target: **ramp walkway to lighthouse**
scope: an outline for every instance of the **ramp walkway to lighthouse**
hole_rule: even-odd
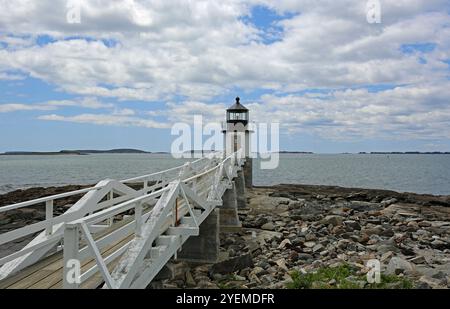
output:
[[[0,234],[0,246],[28,238],[32,239],[25,247],[0,259],[0,288],[46,289],[63,288],[145,288],[171,258],[176,257],[189,237],[199,235],[200,225],[215,208],[222,206],[222,197],[225,191],[232,187],[232,182],[242,168],[245,161],[241,150],[226,157],[221,153],[212,153],[195,161],[160,172],[120,181],[109,179],[103,180],[93,187],[46,197],[11,205],[0,207],[0,214],[28,207],[42,207],[45,211],[46,215],[44,220]],[[74,196],[83,196],[61,215],[54,216],[55,201]]]

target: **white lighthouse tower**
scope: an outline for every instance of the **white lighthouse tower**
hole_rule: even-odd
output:
[[[235,104],[230,107],[226,111],[226,121],[223,132],[224,134],[224,145],[225,155],[229,155],[237,151],[242,149],[241,154],[245,156],[246,160],[244,167],[245,187],[250,188],[252,187],[252,162],[250,145],[251,147],[251,133],[253,132],[249,127],[249,110],[240,103],[240,98],[237,96]]]

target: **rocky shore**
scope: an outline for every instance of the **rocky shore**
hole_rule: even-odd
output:
[[[272,187],[255,188],[247,192],[249,209],[239,212],[243,227],[241,233],[221,235],[221,261],[213,265],[189,265],[180,262],[172,265],[171,278],[152,283],[154,288],[362,288],[450,288],[450,196],[439,196],[421,195],[380,190],[373,190],[320,186],[292,185],[281,185]],[[367,283],[367,261],[377,259],[381,265],[381,284],[371,284]]]
[[[258,187],[247,191],[248,209],[238,211],[243,227],[239,233],[222,235],[220,261],[215,264],[196,265],[173,261],[158,277],[149,288],[352,288],[450,288],[450,196],[437,196],[395,192],[391,191],[303,185],[280,185],[271,187]],[[43,208],[28,208],[0,215],[0,233],[43,218],[44,214]],[[57,188],[39,188],[16,191],[0,196],[0,206],[49,195],[82,188],[83,185]],[[381,283],[371,284],[366,281],[367,261],[377,259],[381,265]],[[55,208],[62,213],[73,201],[62,201]],[[0,251],[1,256],[14,249],[2,247]],[[19,241],[15,246],[24,246]]]

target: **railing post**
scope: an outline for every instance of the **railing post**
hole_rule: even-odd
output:
[[[64,260],[63,283],[63,289],[78,289],[80,282],[80,271],[81,273],[80,265],[81,263],[78,258],[79,252],[79,229],[77,224],[72,224],[68,223],[65,227],[64,234],[64,249],[63,256]]]
[[[135,234],[137,237],[141,237],[142,235],[142,212],[143,208],[142,206],[142,202],[137,202],[135,208],[135,225],[136,223],[135,230]]]
[[[172,226],[175,227],[177,226],[178,218],[178,201],[179,201],[178,197],[177,197],[174,202],[172,208],[172,217],[173,221],[172,222]]]
[[[114,198],[114,192],[111,188],[111,190],[108,194],[108,198],[111,202]],[[114,218],[112,215],[112,217],[107,220],[109,221],[107,221],[109,226],[112,226],[114,222]],[[114,205],[109,206],[111,207]]]
[[[149,180],[148,178],[144,178],[143,186],[144,194],[147,194],[148,184],[148,180]]]
[[[192,188],[193,192],[197,193],[197,179],[194,179],[192,182]]]
[[[50,201],[46,201],[46,228],[45,232],[47,236],[52,234],[53,232],[53,209],[54,201],[52,200],[48,200]]]

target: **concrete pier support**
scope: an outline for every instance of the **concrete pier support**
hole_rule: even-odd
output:
[[[202,223],[200,226],[199,236],[191,236],[183,245],[182,249],[178,254],[177,258],[188,262],[203,263],[214,263],[218,262],[220,241],[219,234],[220,213],[218,209],[214,209],[210,214]]]
[[[240,231],[242,225],[239,219],[237,209],[237,203],[236,186],[234,182],[232,184],[232,188],[226,190],[222,198],[223,204],[220,210],[220,233],[232,233]]]
[[[246,158],[246,161],[243,168],[245,181],[245,187],[248,188],[252,188],[253,186],[253,177],[252,168],[253,164],[252,162],[252,158]]]
[[[246,209],[247,207],[246,199],[245,184],[245,179],[243,171],[239,171],[236,178],[235,179],[236,192],[237,204],[237,208],[240,209]]]

